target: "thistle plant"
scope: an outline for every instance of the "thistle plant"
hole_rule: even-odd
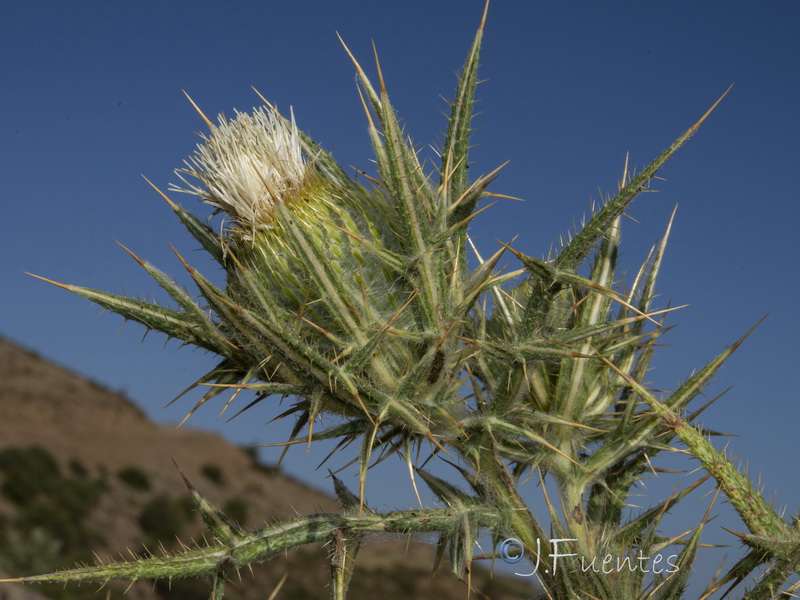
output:
[[[377,175],[365,186],[346,173],[331,156],[271,105],[213,123],[195,106],[210,130],[169,191],[193,195],[222,214],[222,223],[211,227],[155,187],[191,235],[225,272],[224,286],[218,286],[178,256],[197,289],[197,296],[128,250],[175,303],[170,307],[74,285],[56,284],[128,319],[219,356],[219,363],[195,383],[206,391],[190,413],[224,392],[254,391],[254,404],[291,395],[296,402],[279,417],[296,419],[287,445],[332,440],[358,449],[359,485],[355,493],[333,476],[341,513],[308,515],[245,533],[186,482],[214,538],[208,545],[119,563],[93,565],[17,581],[84,581],[211,576],[211,598],[222,598],[226,579],[238,570],[292,547],[319,541],[330,545],[331,599],[344,600],[362,538],[370,533],[433,534],[438,538],[436,569],[446,554],[450,569],[469,584],[477,540],[487,533],[501,551],[481,554],[496,560],[524,554],[534,564],[540,598],[682,598],[711,508],[690,532],[663,533],[662,517],[688,494],[712,477],[749,530],[738,535],[748,550],[744,558],[708,590],[706,597],[726,584],[737,585],[761,567],[767,568],[743,597],[772,598],[799,566],[800,538],[797,522],[785,522],[695,424],[687,409],[742,340],[738,341],[672,391],[658,396],[646,386],[646,376],[669,310],[654,307],[655,287],[672,223],[627,284],[618,266],[621,217],[670,157],[695,133],[720,100],[637,176],[625,173],[618,189],[551,257],[535,258],[504,244],[485,259],[470,241],[469,226],[484,208],[478,209],[498,171],[468,180],[468,151],[479,55],[486,16],[485,10],[455,92],[438,168],[428,173],[398,123],[377,58],[375,84],[346,47],[358,74],[362,102],[377,163]],[[404,460],[413,489],[423,484],[438,498],[438,505],[382,513],[364,503],[369,467],[394,454]],[[697,459],[707,474],[636,515],[628,506],[638,482],[650,473],[659,454],[678,449]],[[549,510],[536,515],[519,492],[529,478],[539,481]],[[452,479],[431,474],[428,459],[452,466]],[[599,570],[590,557],[614,557],[623,567]],[[648,559],[669,552],[666,569],[645,568]],[[520,261],[518,270],[504,271],[502,257]],[[322,417],[334,424],[320,431],[316,426]]]

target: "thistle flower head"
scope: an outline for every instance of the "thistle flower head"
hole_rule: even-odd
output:
[[[252,233],[261,229],[269,229],[276,205],[297,194],[310,174],[309,164],[301,149],[301,138],[292,115],[288,121],[272,108],[261,107],[249,114],[237,112],[234,120],[227,120],[220,114],[218,126],[213,126],[209,136],[202,135],[203,143],[199,144],[193,156],[184,163],[189,167],[175,172],[188,187],[171,186],[173,190],[194,194],[207,204],[227,213],[239,230]],[[198,180],[199,184],[188,182],[185,175]]]

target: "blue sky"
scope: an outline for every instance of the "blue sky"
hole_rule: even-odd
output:
[[[145,273],[113,241],[117,240],[169,273],[182,275],[168,240],[201,269],[207,265],[164,202],[143,181],[141,173],[163,189],[178,179],[173,173],[193,151],[203,124],[180,90],[186,90],[208,116],[259,105],[252,85],[285,112],[291,106],[299,125],[345,164],[369,170],[371,153],[352,66],[336,37],[337,31],[371,72],[371,40],[376,42],[391,97],[409,133],[423,149],[443,138],[446,104],[483,9],[480,1],[318,2],[25,2],[6,7],[0,27],[0,163],[4,172],[0,204],[5,216],[0,256],[3,285],[0,333],[114,389],[122,389],[158,421],[179,422],[192,400],[161,408],[210,366],[214,358],[150,335],[140,344],[143,329],[100,311],[85,301],[25,275],[24,270],[60,281],[145,297],[157,292]],[[767,312],[771,314],[729,362],[707,395],[735,387],[704,416],[707,426],[739,435],[729,440],[732,453],[742,452],[767,492],[794,511],[800,503],[796,466],[775,460],[793,452],[799,411],[795,378],[798,355],[796,232],[799,219],[797,183],[800,80],[800,5],[792,3],[515,2],[496,0],[490,7],[481,65],[471,173],[482,174],[510,159],[492,190],[526,199],[525,203],[502,201],[473,226],[472,235],[486,253],[518,234],[517,249],[540,256],[601,196],[615,191],[628,152],[632,166],[642,168],[687,128],[733,83],[732,91],[698,133],[662,171],[657,193],[636,200],[624,227],[624,263],[632,270],[662,233],[674,205],[679,206],[660,286],[663,304],[692,304],[671,317],[679,326],[665,336],[650,379],[655,388],[671,389],[730,344]],[[238,443],[265,443],[286,438],[286,428],[262,426],[278,409],[262,406],[236,422],[219,422],[214,411],[201,412],[189,424],[216,429]],[[391,469],[379,469],[367,493],[373,503],[404,504],[408,486],[391,487]],[[324,452],[307,459],[300,450],[290,453],[288,468],[319,487],[329,487],[316,467]],[[205,215],[208,210],[188,196],[175,199]]]

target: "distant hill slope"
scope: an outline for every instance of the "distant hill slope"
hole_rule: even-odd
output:
[[[24,569],[33,571],[71,565],[76,559],[92,561],[91,551],[103,559],[129,557],[129,552],[174,544],[176,535],[184,542],[201,538],[205,532],[191,506],[186,489],[173,465],[173,459],[199,491],[252,529],[267,522],[315,512],[338,512],[340,508],[333,498],[256,462],[252,455],[213,433],[154,425],[131,401],[8,341],[0,338],[0,569],[15,577]],[[467,598],[467,586],[449,575],[444,564],[431,587],[430,576],[434,552],[432,545],[401,542],[370,543],[361,550],[351,589],[351,600],[435,599],[458,600]],[[265,599],[286,571],[290,574],[278,600],[322,600],[328,598],[326,549],[308,546],[270,560],[225,590],[229,599]],[[207,599],[208,583],[185,580],[169,586],[140,581],[129,589],[125,597],[132,600]],[[526,599],[532,591],[523,580],[494,577],[476,569],[472,580],[482,592],[473,592],[471,597],[510,600]],[[0,600],[34,598],[38,592],[67,600],[100,597],[92,587],[27,587],[0,585]],[[128,584],[109,586],[111,597],[120,597]]]

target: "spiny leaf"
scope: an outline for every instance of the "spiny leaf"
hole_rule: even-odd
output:
[[[766,503],[761,494],[754,490],[749,480],[736,469],[725,455],[717,451],[709,441],[699,431],[684,420],[666,404],[654,398],[645,388],[623,373],[617,371],[640,395],[643,399],[665,423],[684,443],[692,454],[717,481],[744,522],[755,535],[787,539],[790,535],[787,523]]]
[[[701,118],[664,151],[638,175],[620,190],[618,194],[601,209],[572,240],[561,252],[555,261],[555,266],[560,270],[575,270],[593,248],[597,240],[605,233],[616,218],[620,216],[631,202],[641,193],[667,160],[693,135],[730,90],[730,86]]]
[[[85,298],[104,308],[144,325],[149,328],[194,345],[207,349],[224,356],[232,352],[229,343],[223,343],[224,338],[218,335],[210,336],[208,323],[200,324],[195,317],[150,303],[89,288],[59,283],[39,276],[28,273],[30,275]]]
[[[472,116],[479,58],[481,43],[489,5],[487,0],[479,27],[467,56],[458,85],[455,98],[452,104],[447,133],[442,153],[441,180],[442,193],[448,205],[461,197],[467,187],[468,155]],[[473,201],[463,204],[449,218],[449,224],[457,223],[466,217],[472,210],[477,200],[477,196]]]
[[[116,243],[130,254],[143,269],[175,300],[194,321],[205,329],[208,337],[216,340],[216,347],[221,348],[232,345],[219,331],[217,326],[197,304],[189,294],[171,278],[148,262],[141,259],[121,243]]]
[[[452,508],[463,509],[480,504],[479,500],[473,497],[446,481],[422,469],[416,468],[413,470],[420,475],[432,491],[436,494],[438,498],[448,506]]]
[[[246,535],[233,547],[226,545],[212,545],[161,556],[151,556],[134,561],[79,567],[55,573],[0,580],[1,582],[42,583],[61,583],[87,581],[106,582],[115,579],[135,581],[141,579],[164,579],[205,575],[212,576],[224,565],[235,570],[274,554],[299,545],[327,541],[334,530],[356,534],[379,533],[433,532],[452,531],[466,516],[481,528],[497,528],[501,522],[498,510],[490,508],[475,508],[465,512],[451,509],[435,509],[381,513],[348,515],[336,514],[319,514],[302,517],[268,526]]]
[[[706,475],[690,485],[676,493],[671,494],[668,499],[649,509],[623,525],[615,532],[614,537],[619,545],[626,545],[630,544],[636,535],[660,520],[662,516],[674,506],[683,498],[704,483],[711,475]],[[617,488],[617,491],[623,491],[627,492],[632,486],[627,483]],[[640,475],[634,471],[631,473],[635,478]]]
[[[146,177],[142,176],[145,180],[170,206],[184,225],[189,233],[200,243],[204,250],[208,252],[221,266],[226,267],[226,252],[224,244],[221,238],[214,233],[209,227],[179,205],[171,200],[151,182]]]
[[[218,541],[225,545],[232,546],[238,543],[245,533],[226,515],[198,492],[178,466],[174,459],[173,462],[197,507],[204,521]]]

